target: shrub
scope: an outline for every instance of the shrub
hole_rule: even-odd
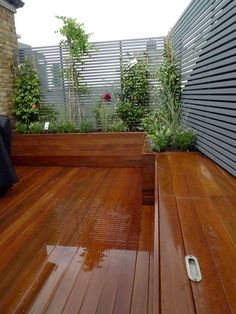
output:
[[[175,144],[177,147],[178,148],[184,151],[191,149],[193,146],[196,136],[195,132],[191,129],[183,128],[179,128],[176,133],[175,136]]]
[[[171,131],[169,128],[165,127],[161,127],[158,131],[157,129],[155,133],[150,135],[150,138],[152,143],[152,147],[153,151],[162,151],[167,150],[168,147],[171,141]]]
[[[138,59],[131,59],[127,65],[122,65],[121,76],[121,91],[119,95],[120,104],[117,113],[120,119],[122,119],[128,130],[132,131],[140,128],[141,120],[145,114],[149,107],[150,94],[149,93],[150,88],[149,83],[149,66],[146,57]]]
[[[28,60],[24,63],[15,68],[15,80],[14,85],[13,100],[14,104],[13,111],[18,121],[19,121],[27,125],[29,125],[31,122],[38,121],[40,112],[39,108],[40,94],[41,89],[39,80],[36,72],[32,65]]]
[[[142,119],[145,114],[146,111],[145,108],[141,107],[142,106],[135,105],[130,102],[126,102],[120,104],[116,111],[118,116],[123,122],[126,127],[129,131],[133,131],[138,129],[141,125]]]
[[[149,79],[150,75],[148,62],[146,57],[138,59],[135,58],[130,60],[127,65],[122,65],[121,76],[121,92],[119,97],[121,102],[127,102],[141,106],[148,107],[150,98],[149,89]]]

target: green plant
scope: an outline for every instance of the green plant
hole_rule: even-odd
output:
[[[191,149],[194,143],[196,136],[195,132],[192,129],[180,127],[176,132],[175,137],[175,144],[177,147],[178,148],[184,151]]]
[[[121,74],[121,89],[120,98],[121,102],[129,102],[133,104],[138,104],[139,106],[143,106],[148,107],[150,98],[149,91],[150,86],[149,85],[149,76],[150,78],[149,70],[149,66],[148,61],[146,57],[138,59],[134,58],[129,60],[128,64],[122,65]]]
[[[117,113],[129,130],[135,130],[139,128],[141,123],[141,119],[148,110],[149,106],[150,95],[149,93],[150,89],[149,82],[149,66],[146,57],[138,59],[131,59],[128,64],[122,65],[121,76],[121,91],[119,95],[120,103]]]
[[[115,120],[109,124],[108,130],[111,132],[125,132],[127,129],[122,120],[118,119],[119,120]]]
[[[15,68],[15,76],[13,98],[14,105],[13,108],[13,112],[19,122],[21,122],[24,124],[29,125],[31,122],[38,121],[40,113],[40,105],[39,107],[41,89],[39,80],[36,72],[33,66],[29,61],[25,61],[24,63]]]
[[[171,141],[171,137],[172,135],[171,130],[167,127],[163,126],[165,127],[160,127],[156,132],[148,136],[151,138],[152,146],[153,151],[162,151],[167,150],[168,147]]]
[[[16,132],[21,134],[25,134],[29,133],[29,130],[28,125],[24,124],[26,123],[18,122],[16,125]]]
[[[63,73],[63,74],[68,81],[69,95],[69,106],[70,116],[71,120],[75,122],[77,114],[80,120],[84,117],[84,112],[82,107],[79,101],[79,95],[85,92],[88,92],[88,89],[80,84],[80,78],[78,68],[78,63],[81,64],[83,55],[87,54],[93,47],[89,42],[89,38],[91,34],[87,33],[86,32],[83,24],[76,22],[78,20],[63,16],[56,16],[56,18],[63,22],[63,26],[56,32],[63,36],[63,38],[59,43],[69,49],[69,55],[66,68]]]
[[[103,97],[97,104],[94,109],[95,116],[97,129],[102,131],[103,132],[107,132],[110,124],[113,118],[114,114],[113,108],[111,104],[110,99],[107,102]],[[107,95],[109,94],[105,94],[104,96]]]
[[[138,129],[140,127],[142,119],[145,114],[146,111],[145,108],[136,104],[132,104],[131,102],[126,102],[120,104],[116,111],[118,116],[123,122],[126,127],[129,131],[133,131]]]
[[[49,133],[72,133],[76,132],[76,128],[75,128],[74,124],[69,121],[61,122],[56,121],[52,123],[51,123],[49,127]]]
[[[141,124],[144,130],[149,134],[153,134],[157,131],[155,130],[159,130],[161,126],[163,126],[167,124],[167,122],[163,113],[161,109],[162,108],[159,108],[155,110],[146,114],[142,120]]]
[[[29,132],[30,133],[34,134],[38,134],[43,133],[43,123],[36,121],[37,122],[32,122],[30,123],[28,128]]]
[[[91,122],[88,120],[84,118],[84,119],[81,120],[80,125],[80,132],[83,133],[88,133],[94,131],[94,128]]]
[[[171,123],[176,125],[180,124],[181,120],[182,112],[181,101],[180,103],[181,97],[181,82],[179,65],[176,58],[175,59],[174,53],[172,47],[171,37],[167,36],[164,44],[163,61],[159,69],[158,74],[158,78],[160,86],[159,87],[159,98],[160,106],[166,119]]]

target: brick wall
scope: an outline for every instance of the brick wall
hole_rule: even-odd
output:
[[[14,13],[4,7],[0,6],[0,114],[11,115],[12,99],[11,101],[12,94],[13,80],[13,76],[11,68],[14,52],[17,47],[17,39],[16,34],[14,17]]]

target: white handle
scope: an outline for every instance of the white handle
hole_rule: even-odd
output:
[[[202,277],[200,267],[198,261],[196,257],[192,255],[187,255],[185,258],[186,265],[187,271],[187,272],[189,279],[195,282],[198,282],[202,280]]]

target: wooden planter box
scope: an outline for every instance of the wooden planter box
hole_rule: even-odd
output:
[[[15,165],[44,166],[62,166],[97,167],[134,167],[141,168],[142,173],[143,199],[145,204],[153,204],[154,198],[154,168],[155,154],[148,152],[146,137],[144,133],[138,132],[128,133],[86,133],[64,134],[13,134],[12,143],[12,157]]]

